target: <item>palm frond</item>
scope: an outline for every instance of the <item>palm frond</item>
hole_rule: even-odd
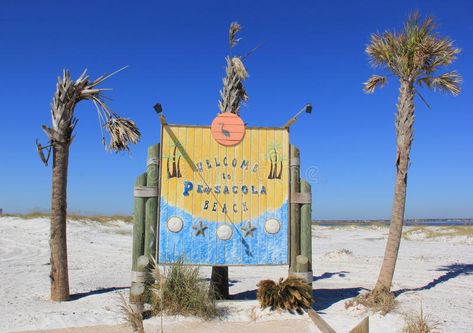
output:
[[[402,31],[398,33],[391,31],[387,31],[382,34],[372,34],[370,43],[366,48],[366,52],[370,58],[370,62],[373,67],[382,68],[406,81],[415,81],[421,76],[429,76],[435,72],[439,67],[449,65],[456,59],[460,49],[453,46],[453,42],[447,37],[441,37],[435,32],[436,26],[434,20],[430,17],[421,20],[419,13],[415,12],[409,16]]]
[[[387,79],[385,76],[373,75],[364,83],[364,89],[365,93],[372,93],[374,92],[376,87],[378,86],[381,88],[387,83]]]
[[[123,151],[128,151],[129,149],[128,145],[131,143],[135,144],[139,141],[140,133],[135,124],[132,120],[124,118],[118,117],[112,117],[105,123],[105,127],[110,135],[109,149],[116,152]]]
[[[451,71],[440,75],[436,77],[427,76],[419,78],[417,82],[420,86],[424,85],[431,89],[435,91],[440,91],[444,93],[449,93],[455,96],[459,94],[461,90],[462,77],[455,71]]]
[[[231,49],[237,45],[237,43],[242,39],[240,38],[236,38],[237,33],[241,30],[241,26],[240,24],[236,22],[232,22],[230,26],[229,34],[229,38],[230,48]]]
[[[312,288],[306,281],[299,277],[293,276],[292,275],[285,279],[280,279],[278,283],[271,280],[263,280],[258,283],[257,298],[262,308],[265,308],[269,307],[272,311],[278,309],[287,311],[292,314],[296,313],[301,314],[312,305]]]
[[[233,57],[231,60],[233,68],[234,66],[235,71],[238,76],[240,80],[244,80],[248,78],[249,76],[248,72],[247,72],[245,67],[242,61],[239,57]]]
[[[125,69],[126,66],[112,73],[103,75],[91,82],[86,69],[75,81],[71,79],[70,71],[64,69],[62,77],[58,78],[56,89],[51,106],[52,128],[42,125],[43,129],[46,133],[52,143],[57,142],[71,142],[74,129],[77,123],[77,119],[74,115],[74,111],[76,106],[80,101],[87,100],[91,101],[95,104],[99,119],[100,128],[106,127],[110,135],[110,143],[109,148],[116,151],[127,150],[129,143],[137,143],[140,138],[140,133],[133,121],[122,118],[110,109],[105,102],[106,98],[103,92],[111,89],[99,88],[97,86],[112,76]],[[105,139],[102,134],[102,139],[105,143]]]

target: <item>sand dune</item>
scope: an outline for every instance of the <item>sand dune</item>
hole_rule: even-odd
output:
[[[81,331],[69,329],[65,332],[126,332],[118,308],[118,292],[127,293],[130,281],[131,225],[123,222],[99,223],[69,222],[68,236],[70,283],[73,300],[69,302],[55,303],[49,301],[49,220],[42,218],[27,220],[14,217],[0,217],[0,332],[83,327]],[[383,317],[377,314],[370,316],[372,332],[400,332],[404,322],[404,314],[420,310],[421,302],[425,312],[441,324],[440,329],[445,332],[471,332],[473,321],[470,313],[473,308],[473,237],[466,235],[441,235],[416,230],[402,244],[393,288],[399,295],[400,305],[396,311]],[[385,227],[314,227],[314,308],[339,332],[346,332],[368,314],[362,309],[345,309],[344,302],[374,284],[382,259],[387,231]],[[219,305],[227,308],[229,315],[219,321],[204,323],[192,318],[164,318],[165,332],[195,331],[200,332],[286,332],[318,332],[306,315],[299,316],[261,311],[254,298],[257,281],[266,278],[276,279],[287,274],[287,266],[249,267],[230,268],[231,292],[235,300],[223,302]],[[153,319],[146,321],[147,328],[155,332],[160,323]],[[202,275],[208,278],[211,269],[202,267]]]

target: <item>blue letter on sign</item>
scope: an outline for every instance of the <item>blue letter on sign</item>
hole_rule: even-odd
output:
[[[193,188],[193,183],[189,181],[185,181],[184,184],[184,190],[183,194],[184,196],[188,196],[189,194],[189,190],[190,192]]]

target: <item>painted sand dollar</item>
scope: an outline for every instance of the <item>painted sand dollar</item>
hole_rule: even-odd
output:
[[[211,125],[211,129],[212,137],[220,144],[226,146],[232,146],[238,144],[243,139],[245,132],[245,126],[241,118],[237,115],[229,112],[225,112],[218,115],[213,121]]]
[[[279,232],[280,228],[280,223],[277,219],[271,218],[265,222],[264,227],[265,231],[270,234],[275,234]]]
[[[167,222],[167,227],[169,231],[176,233],[182,230],[183,226],[183,222],[181,218],[180,217],[172,216]]]
[[[217,228],[217,235],[219,239],[224,240],[229,240],[232,236],[233,232],[232,227],[226,224],[222,225]]]

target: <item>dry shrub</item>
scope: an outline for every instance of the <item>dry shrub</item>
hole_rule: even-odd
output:
[[[129,304],[121,293],[119,294],[121,301],[120,309],[124,319],[128,325],[132,328],[133,332],[144,333],[143,321],[143,317],[141,312],[136,308]]]
[[[218,316],[219,311],[216,305],[216,300],[215,293],[209,287],[208,283],[200,277],[199,267],[185,266],[181,260],[171,266],[166,267],[161,273],[156,263],[152,263],[151,274],[154,282],[150,286],[150,299],[153,315],[189,315],[199,317],[205,320],[209,320]]]
[[[347,308],[358,305],[361,305],[375,312],[378,312],[384,315],[394,310],[397,305],[397,301],[393,293],[385,289],[375,289],[371,291],[360,295],[359,295],[353,299],[345,302],[345,308]]]
[[[412,314],[408,314],[406,317],[405,324],[403,330],[404,333],[432,333],[437,332],[436,330],[440,324],[437,322],[433,322],[428,315],[424,315],[423,309],[421,304],[420,313]]]
[[[278,309],[282,310],[286,310],[293,314],[296,312],[299,314],[303,314],[303,310],[310,308],[312,303],[312,288],[304,279],[294,276],[290,276],[284,280],[281,277],[278,283],[277,283],[272,280],[263,280],[258,283],[257,298],[262,308],[270,307],[272,311]]]

